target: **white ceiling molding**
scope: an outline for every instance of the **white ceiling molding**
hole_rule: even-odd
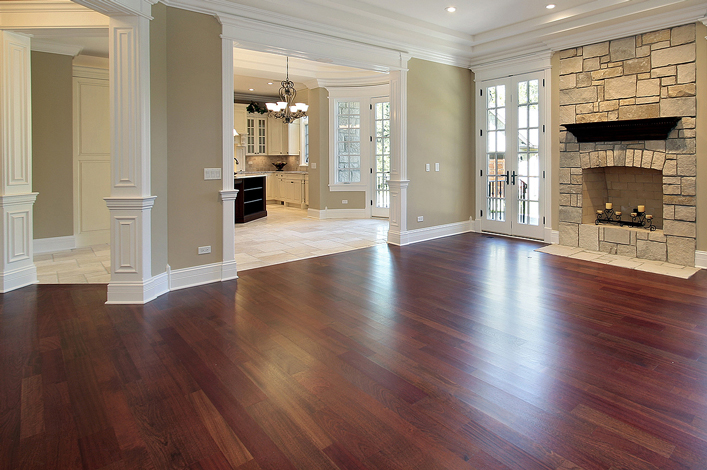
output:
[[[151,7],[159,0],[73,0],[77,3],[85,6],[91,9],[108,16],[135,15],[143,17],[152,20]]]
[[[74,57],[80,54],[83,48],[82,46],[63,44],[32,38],[31,41],[31,50],[34,52],[41,52],[65,55],[68,55]]]
[[[388,85],[390,81],[390,76],[387,74],[381,74],[377,75],[356,77],[325,78],[309,80],[304,82],[308,89],[320,87],[327,88],[354,87],[364,87],[382,85]]]
[[[74,59],[72,63],[74,67],[78,67],[100,69],[109,70],[109,58],[81,55],[77,55]]]
[[[504,78],[513,75],[517,75],[545,70],[550,69],[553,52],[548,50],[537,52],[538,53],[529,54],[522,56],[510,57],[477,65],[472,67],[475,82],[480,82],[492,79]]]
[[[0,1],[0,28],[8,30],[21,31],[56,29],[83,29],[108,28],[108,21],[107,17],[88,8],[68,0],[43,0],[39,1]]]

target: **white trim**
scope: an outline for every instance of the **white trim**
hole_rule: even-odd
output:
[[[221,42],[222,56],[222,186],[220,193],[222,209],[222,268],[219,274],[221,279],[227,278],[231,279],[237,276],[235,257],[235,201],[239,191],[234,189],[233,171],[234,167],[234,138],[232,133],[234,128],[234,106],[233,99],[234,73],[233,40],[223,38]]]
[[[365,219],[369,218],[366,209],[330,209],[326,208],[321,210],[310,208],[308,210],[308,217],[318,219]]]
[[[77,65],[73,65],[72,70],[72,74],[73,78],[78,78],[95,79],[104,80],[108,81],[110,78],[108,69],[101,68],[97,67],[93,67]]]
[[[222,262],[203,265],[173,270],[170,273],[169,280],[170,291],[178,290],[186,288],[222,281]]]
[[[549,227],[545,226],[547,227],[544,227],[544,237],[543,241],[547,243],[553,244],[559,244],[559,231],[555,230],[553,230]]]
[[[309,89],[320,87],[327,88],[361,87],[363,86],[369,87],[374,86],[388,85],[390,78],[388,74],[376,74],[376,75],[353,77],[327,78],[317,78],[305,81],[304,84]]]
[[[233,261],[223,262],[221,268],[221,281],[233,280],[238,278],[237,269],[237,264],[235,260],[231,260]]]
[[[475,231],[473,220],[465,221],[429,227],[410,230],[405,232],[389,232],[389,243],[397,245],[406,245],[430,240]],[[391,240],[390,234],[395,233],[397,243]]]
[[[0,272],[0,293],[4,293],[30,285],[37,283],[37,272],[35,264],[31,264],[17,269]]]
[[[707,251],[696,250],[695,253],[695,267],[701,268],[703,269],[707,269]]]
[[[68,55],[74,57],[80,54],[83,49],[83,46],[64,44],[38,39],[31,39],[31,50],[34,52],[40,52],[64,55]]]
[[[551,60],[553,52],[549,50],[545,50],[524,55],[481,62],[472,64],[471,69],[475,74],[474,79],[476,83],[516,75],[547,70],[551,69]]]
[[[37,239],[33,239],[34,254],[63,251],[70,250],[76,248],[76,241],[75,236],[67,236],[47,238]]]
[[[169,292],[169,282],[168,273],[164,272],[142,282],[112,282],[108,284],[108,292],[106,304],[143,304],[149,302],[162,295]]]
[[[482,232],[481,231],[481,221],[478,219],[470,219],[471,228],[471,232],[478,233]]]

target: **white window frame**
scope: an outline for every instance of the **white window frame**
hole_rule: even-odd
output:
[[[374,130],[370,111],[371,99],[390,96],[390,84],[372,86],[329,88],[329,191],[358,191],[369,192],[371,186],[369,169],[371,168],[372,158],[370,145],[367,145],[366,141]],[[342,101],[359,101],[361,112],[360,116],[361,142],[361,180],[356,183],[337,183],[338,149],[336,143],[336,121],[337,103]]]
[[[300,132],[300,166],[309,166],[309,129],[308,116],[304,116],[306,117],[300,118],[299,128]]]

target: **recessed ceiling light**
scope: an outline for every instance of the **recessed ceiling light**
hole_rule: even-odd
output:
[[[273,82],[269,82],[266,84],[270,85],[273,85]]]
[[[249,88],[249,91],[254,91],[254,89],[253,88]]]
[[[547,6],[546,4],[546,9],[553,9],[557,6],[554,4],[548,4]]]
[[[456,8],[454,6],[450,6],[446,8],[446,11],[452,13],[456,11]]]

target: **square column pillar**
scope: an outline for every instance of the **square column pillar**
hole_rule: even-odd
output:
[[[111,280],[108,286],[108,303],[144,303],[167,291],[166,281],[154,281],[151,271],[151,211],[155,197],[151,195],[150,178],[150,70],[149,43],[149,18],[137,15],[117,15],[110,18],[109,38],[110,50],[110,71],[111,137],[112,154],[111,165],[111,196],[105,199],[110,212],[111,248]]]
[[[31,61],[30,38],[23,35],[0,30],[0,212],[0,236],[2,240],[2,253],[0,253],[0,292],[7,292],[37,282],[36,268],[33,262],[33,207],[37,194],[32,191],[32,134],[31,111]]]
[[[388,243],[399,245],[407,244],[407,190],[409,183],[407,176],[407,69],[391,71],[390,88],[391,112],[391,174],[389,182],[390,194],[390,206]],[[403,58],[403,64],[407,65],[407,58]]]
[[[222,102],[223,136],[222,185],[220,193],[223,215],[223,257],[221,277],[221,281],[238,278],[235,257],[235,200],[239,191],[234,189],[234,142],[232,134],[234,126],[233,99],[233,39],[222,38]]]

